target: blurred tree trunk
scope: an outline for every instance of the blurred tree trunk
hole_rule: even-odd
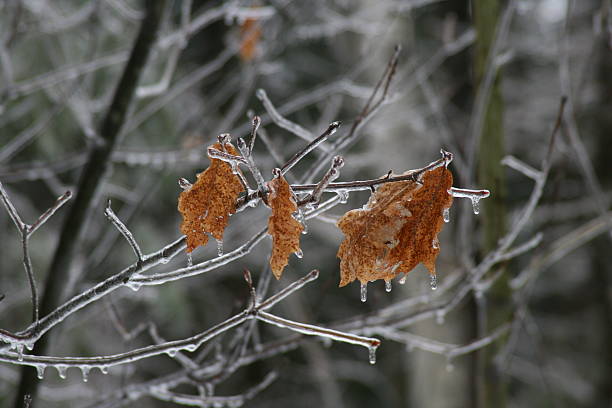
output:
[[[478,185],[484,186],[491,191],[491,196],[482,215],[483,229],[483,254],[494,249],[505,231],[506,212],[504,203],[506,194],[503,169],[500,162],[504,155],[503,102],[501,90],[501,73],[497,71],[492,85],[489,100],[484,112],[483,124],[477,158],[478,168]],[[506,389],[503,379],[496,368],[494,359],[505,342],[504,337],[476,354],[474,384],[476,407],[506,407]],[[474,57],[474,70],[476,89],[483,83],[487,66],[487,60],[492,49],[499,20],[501,4],[500,0],[473,0],[473,9],[474,23],[477,34]],[[475,299],[476,334],[478,338],[485,336],[492,330],[509,320],[511,315],[511,297],[507,275],[503,274],[485,296]]]

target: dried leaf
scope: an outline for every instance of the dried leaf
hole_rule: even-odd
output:
[[[232,172],[232,168],[230,164],[221,160],[208,157],[211,161],[210,166],[203,172],[198,174],[196,183],[187,190],[183,191],[179,196],[178,209],[184,218],[180,228],[181,232],[187,236],[187,252],[192,252],[196,247],[206,245],[209,239],[208,234],[212,235],[217,241],[222,241],[224,230],[227,226],[230,217],[235,211],[236,201],[239,195],[244,189],[238,176]],[[224,147],[226,152],[233,155],[240,155],[231,143],[225,143]],[[215,143],[212,147],[218,150],[224,150],[220,143]]]
[[[246,18],[240,27],[240,47],[239,54],[242,60],[246,62],[251,61],[255,57],[258,45],[262,32],[260,24],[256,18]]]
[[[297,211],[297,205],[289,184],[284,177],[281,175],[268,182],[268,187],[270,191],[268,198],[268,203],[272,210],[268,225],[268,231],[271,235],[273,239],[272,255],[270,261],[271,268],[274,275],[279,280],[286,265],[287,265],[289,256],[293,253],[299,253],[300,249],[299,239],[304,227],[291,215]]]
[[[389,281],[400,273],[408,273],[421,262],[435,276],[435,261],[440,250],[437,236],[443,225],[443,210],[450,207],[453,197],[447,192],[452,186],[452,173],[443,166],[424,172],[420,184],[413,181],[392,182],[381,185],[372,195],[364,208],[347,212],[337,223],[345,236],[337,255],[340,259],[341,287],[357,279],[362,283],[382,279]]]

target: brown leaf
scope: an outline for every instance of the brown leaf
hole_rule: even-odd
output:
[[[297,211],[297,207],[294,196],[288,183],[284,177],[280,175],[269,182],[268,185],[270,192],[268,198],[268,203],[272,210],[268,225],[268,231],[271,235],[273,239],[272,255],[270,261],[271,268],[274,275],[279,280],[285,267],[288,263],[288,259],[291,254],[300,251],[299,236],[305,227],[291,215]]]
[[[217,241],[222,241],[224,230],[227,226],[230,217],[235,211],[236,201],[239,195],[244,189],[238,176],[233,173],[230,164],[218,159],[210,158],[211,162],[209,167],[203,172],[198,174],[196,183],[190,188],[180,194],[178,202],[178,209],[184,218],[180,228],[181,232],[187,236],[187,252],[191,252],[200,245],[205,246],[209,239],[208,234],[212,235]],[[225,151],[231,155],[240,155],[231,143],[225,143]],[[212,147],[218,150],[224,150],[220,143],[215,143]]]
[[[345,235],[337,255],[340,259],[341,287],[357,279],[362,283],[382,279],[388,281],[403,272],[408,273],[421,262],[435,276],[435,261],[440,250],[437,236],[443,225],[443,211],[452,204],[452,196],[447,192],[452,186],[452,174],[446,167],[442,166],[425,172],[421,178],[422,185],[413,181],[392,182],[381,185],[372,195],[364,208],[347,212],[338,222],[338,226]]]
[[[248,62],[252,60],[256,55],[257,48],[262,32],[260,24],[256,18],[246,18],[240,27],[240,44],[239,55],[243,61]]]

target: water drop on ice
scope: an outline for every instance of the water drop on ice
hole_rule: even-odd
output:
[[[90,369],[90,366],[83,366],[79,367],[82,373],[83,381],[83,382],[87,382]]]
[[[407,277],[407,276],[405,273],[398,281],[398,282],[400,285],[404,285],[406,281]]]
[[[220,256],[218,257],[223,256],[223,240],[217,240],[217,255]]]
[[[190,344],[186,346],[185,349],[190,352],[194,352],[197,348],[197,345],[195,344]]]
[[[430,275],[430,286],[432,290],[436,290],[437,288],[438,279],[437,281],[437,275]]]
[[[66,379],[66,375],[67,367],[66,365],[57,365],[56,368],[58,372],[59,377],[62,379]]]
[[[37,365],[36,368],[37,374],[37,378],[41,380],[44,378],[45,365]]]
[[[28,351],[32,351],[34,347],[34,344],[32,343],[27,343],[26,342],[25,347]]]
[[[300,248],[298,251],[294,252],[294,253],[296,257],[301,259],[302,257],[303,259],[303,252]]]
[[[369,360],[370,364],[376,364],[376,347],[370,347],[368,348],[369,354]]]
[[[389,281],[385,281],[385,288],[386,292],[391,292],[392,288],[392,283],[389,279]]]
[[[103,366],[99,366],[99,369],[101,373],[105,375],[108,374],[108,367],[104,365]]]
[[[476,196],[469,197],[471,198],[473,209],[473,213],[477,215],[480,211],[479,200],[480,202],[480,197]]]
[[[169,357],[174,358],[176,356],[177,350],[175,349],[169,349],[166,353]]]
[[[366,302],[367,300],[367,282],[365,283],[362,282],[360,288],[360,296],[361,302]]]
[[[443,219],[445,223],[448,223],[450,220],[450,206],[449,208],[445,208],[443,211]]]
[[[437,238],[433,238],[432,243],[432,248],[434,249],[438,249],[440,248],[439,241]]]

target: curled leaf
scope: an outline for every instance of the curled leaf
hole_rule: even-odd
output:
[[[402,181],[383,184],[373,193],[364,208],[347,212],[338,222],[338,226],[346,236],[337,254],[340,259],[341,287],[357,279],[362,283],[382,279],[389,281],[400,273],[408,273],[421,262],[435,276],[435,261],[440,250],[437,236],[443,225],[443,211],[451,206],[453,198],[448,192],[453,182],[452,174],[444,165],[424,172],[419,182],[413,181]]]
[[[208,157],[211,161],[210,165],[204,172],[197,174],[197,181],[190,187],[180,194],[178,202],[178,209],[184,218],[180,228],[181,232],[187,236],[187,252],[192,252],[196,247],[206,245],[209,239],[208,233],[218,241],[222,241],[223,233],[229,222],[229,218],[235,211],[236,200],[243,189],[240,179],[232,170],[231,165],[221,160]],[[224,150],[230,154],[238,156],[238,152],[231,143],[216,143],[210,147],[219,150]]]
[[[288,259],[291,254],[300,252],[300,246],[299,239],[304,227],[292,215],[298,208],[290,186],[284,177],[280,174],[268,183],[268,187],[270,191],[268,197],[268,203],[272,210],[268,225],[268,232],[272,237],[273,241],[272,254],[270,261],[271,268],[274,275],[279,280],[285,267],[288,263]]]

